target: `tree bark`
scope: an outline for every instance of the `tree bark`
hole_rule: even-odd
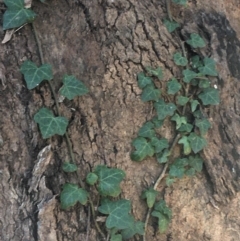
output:
[[[147,66],[160,67],[164,68],[164,82],[174,76],[180,76],[179,69],[174,65],[172,57],[175,51],[181,48],[177,36],[169,34],[163,24],[163,19],[167,17],[166,5],[164,0],[60,0],[49,0],[45,5],[36,0],[33,4],[33,10],[39,15],[35,21],[36,33],[40,41],[45,62],[52,65],[54,72],[54,86],[57,91],[61,85],[61,80],[64,74],[73,74],[87,85],[90,91],[88,95],[60,104],[61,113],[71,121],[68,130],[75,156],[83,177],[98,164],[102,164],[123,169],[127,174],[122,186],[123,190],[122,196],[132,201],[134,217],[138,220],[144,220],[147,210],[145,204],[140,198],[142,190],[153,183],[161,172],[161,167],[151,158],[141,163],[130,161],[131,143],[142,124],[153,116],[151,105],[142,103],[140,99],[141,90],[137,86],[136,75]],[[43,106],[54,108],[54,103],[47,85],[42,83],[35,91],[28,91],[18,67],[27,59],[40,63],[39,49],[30,23],[17,32],[9,43],[1,45],[0,58],[0,77],[2,81],[0,88],[0,179],[0,241],[33,241],[102,240],[93,224],[87,208],[79,205],[68,211],[60,210],[59,199],[61,185],[68,181],[77,181],[75,176],[66,175],[61,169],[62,162],[69,160],[66,143],[62,137],[55,137],[46,141],[42,139],[33,118],[38,109]],[[183,41],[186,35],[193,32],[201,33],[209,46],[200,52],[204,56],[211,56],[217,63],[219,76],[212,80],[221,92],[221,104],[208,111],[212,126],[207,137],[208,145],[203,154],[204,160],[204,171],[193,178],[183,178],[171,187],[165,188],[164,184],[159,186],[159,191],[164,191],[164,198],[173,211],[172,222],[166,234],[159,235],[155,221],[150,221],[147,233],[147,240],[156,241],[240,240],[240,219],[235,210],[239,210],[240,206],[239,184],[240,168],[239,160],[240,154],[240,132],[239,128],[240,116],[240,26],[240,5],[238,0],[223,1],[189,0],[187,8],[171,4],[172,15],[182,26],[180,37]],[[170,126],[166,124],[164,134],[169,137],[172,131]],[[2,39],[4,34],[2,29],[0,33]],[[99,200],[94,199],[95,206]],[[91,225],[87,225],[90,217]]]

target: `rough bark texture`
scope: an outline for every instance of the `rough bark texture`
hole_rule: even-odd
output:
[[[88,95],[60,105],[62,114],[70,120],[68,132],[72,141],[75,155],[83,177],[98,163],[121,168],[128,174],[123,185],[123,197],[131,199],[133,206],[133,213],[137,220],[144,220],[146,213],[146,207],[140,196],[142,189],[153,182],[162,170],[153,158],[138,164],[130,161],[131,142],[141,125],[153,115],[151,105],[142,103],[139,97],[141,92],[137,85],[136,76],[145,66],[164,67],[164,81],[181,74],[172,61],[173,53],[180,48],[177,38],[170,35],[163,25],[162,20],[166,16],[165,1],[151,0],[49,0],[46,5],[35,0],[33,8],[38,14],[35,24],[45,60],[53,66],[55,89],[59,89],[63,74],[73,74],[84,82],[91,90]],[[54,103],[47,85],[43,84],[36,91],[28,91],[19,70],[21,63],[28,58],[40,64],[39,52],[31,25],[27,25],[15,34],[10,42],[0,47],[0,77],[2,81],[0,88],[0,214],[0,241],[66,241],[85,240],[89,231],[89,241],[101,240],[92,224],[88,230],[88,210],[80,205],[66,212],[59,209],[59,196],[61,185],[70,180],[76,181],[76,177],[64,174],[61,169],[61,163],[69,159],[65,141],[60,137],[54,137],[51,142],[51,148],[45,148],[50,142],[42,140],[33,116],[41,106],[53,107]],[[206,56],[211,56],[217,63],[219,77],[212,79],[221,91],[221,104],[209,111],[212,127],[207,137],[209,144],[204,153],[205,165],[204,172],[193,178],[185,178],[165,190],[164,197],[173,211],[173,219],[167,234],[159,235],[156,231],[156,223],[150,222],[147,240],[177,241],[222,240],[240,241],[240,219],[236,212],[240,207],[239,181],[240,171],[240,147],[239,143],[240,135],[239,125],[240,117],[240,26],[240,4],[238,0],[199,1],[193,0],[188,3],[188,8],[172,6],[173,17],[183,24],[182,39],[194,30],[202,34],[209,46],[200,53]],[[167,124],[164,131],[166,136],[171,136],[172,130]],[[38,156],[43,147],[45,152]],[[5,35],[1,29],[0,36]]]

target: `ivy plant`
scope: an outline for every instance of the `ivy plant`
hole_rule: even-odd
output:
[[[161,90],[156,87],[155,82],[162,81],[163,71],[158,67],[155,69],[151,67],[151,71],[141,72],[137,77],[138,86],[142,89],[142,94],[147,98],[140,98],[145,102],[152,102],[155,110],[156,116],[144,123],[140,128],[136,137],[132,142],[133,150],[130,156],[133,161],[140,162],[150,157],[154,157],[160,165],[165,164],[164,172],[169,171],[165,180],[167,186],[173,184],[176,180],[185,176],[192,176],[202,170],[203,162],[201,155],[202,150],[208,145],[205,136],[211,127],[211,123],[207,117],[207,111],[204,107],[210,108],[214,105],[218,105],[220,101],[219,92],[216,88],[212,87],[212,79],[218,75],[216,70],[215,61],[208,57],[203,57],[199,55],[194,55],[187,58],[185,55],[185,50],[184,53],[176,52],[173,56],[173,61],[179,68],[182,75],[180,78],[172,78],[165,83],[163,81]],[[156,190],[157,186],[162,179],[165,173],[162,173],[156,181],[154,187],[147,188],[142,194],[142,198],[146,200],[149,211],[153,210],[150,216],[158,218],[158,226],[161,233],[166,231],[172,215],[164,200],[157,202],[159,193]],[[191,33],[186,43],[193,49],[205,47],[207,43],[196,33]],[[175,135],[169,140],[160,134],[163,123],[168,121],[172,121],[175,128]],[[180,156],[173,158],[174,148],[181,148]],[[172,1],[179,4],[185,4],[187,1]],[[144,224],[147,226],[149,214]],[[161,78],[158,77],[156,73],[161,73]]]

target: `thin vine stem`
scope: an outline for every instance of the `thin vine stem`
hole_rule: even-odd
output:
[[[88,199],[94,222],[94,224],[98,232],[104,240],[106,240],[106,236],[105,235],[100,228],[96,220],[95,216],[96,216],[94,207],[93,202],[90,196],[89,195]],[[39,53],[40,59],[41,64],[44,64],[44,58],[42,49],[40,41],[38,37],[37,30],[34,23],[32,23],[32,26],[34,34],[36,40]],[[67,144],[68,150],[71,160],[72,163],[76,164],[73,151],[72,144],[69,137],[67,131],[64,135]],[[54,87],[51,82],[52,81],[48,81],[49,86],[55,103],[56,105],[56,112],[59,117],[60,113],[60,108],[58,102],[57,96],[55,92]],[[85,185],[81,178],[81,176],[78,169],[77,170],[77,176],[80,187],[85,188]]]
[[[169,162],[168,162],[166,163],[165,163],[164,167],[156,181],[154,185],[153,189],[156,190],[161,181],[164,177],[169,165]],[[144,228],[143,241],[147,241],[146,239],[146,235],[148,223],[149,221],[150,215],[152,208],[148,208],[148,210],[145,221]],[[178,141],[181,135],[179,132],[175,137],[169,150],[170,152],[171,154]],[[170,160],[170,157],[169,158]]]

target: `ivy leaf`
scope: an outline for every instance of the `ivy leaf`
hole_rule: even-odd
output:
[[[179,129],[180,128],[182,124],[187,124],[187,120],[186,117],[182,116],[184,117],[182,117],[177,114],[176,114],[170,119],[176,122],[176,129]]]
[[[205,89],[197,96],[202,100],[203,104],[204,105],[218,105],[220,101],[219,95],[219,91],[217,89],[210,87]]]
[[[200,36],[199,34],[193,33],[190,35],[190,39],[186,41],[186,42],[194,48],[201,48],[206,46],[205,42],[204,41]]]
[[[193,168],[196,172],[200,172],[202,171],[203,163],[203,159],[198,155],[194,156],[189,156],[188,161],[188,165]]]
[[[124,240],[127,240],[131,238],[136,234],[143,235],[144,233],[144,223],[142,222],[138,221],[133,223],[128,227],[129,228],[124,229],[121,233]]]
[[[108,199],[106,199],[102,202],[101,206],[98,207],[98,211],[104,214],[105,214],[109,215],[106,220],[106,225],[108,229],[114,228],[121,229],[125,229],[129,227],[134,223],[134,219],[133,218],[129,213],[131,208],[131,204],[129,200],[121,199],[116,201],[112,201]]]
[[[8,7],[3,16],[3,30],[19,27],[28,22],[32,22],[36,16],[36,14],[30,9],[26,9],[24,6],[24,0],[4,0],[5,5]]]
[[[158,101],[154,103],[154,106],[157,112],[158,118],[159,120],[163,120],[164,119],[168,116],[172,116],[174,113],[176,109],[176,108],[175,104],[171,103],[165,103],[163,99],[162,99],[158,100]]]
[[[184,96],[178,96],[177,99],[177,104],[183,106],[188,102],[189,98]]]
[[[141,88],[143,88],[150,84],[154,84],[153,83],[150,77],[144,76],[146,75],[142,72],[140,73],[139,73],[137,77],[138,79],[138,86]]]
[[[162,120],[157,120],[159,119],[155,116],[156,117],[152,118],[151,122],[153,123],[155,128],[159,128],[163,125],[164,121]]]
[[[159,153],[166,148],[168,148],[169,147],[168,140],[164,138],[158,139],[157,137],[153,137],[151,140],[151,145],[155,147],[155,153]]]
[[[28,61],[27,59],[21,66],[20,70],[21,72],[24,76],[27,86],[28,89],[32,89],[39,85],[43,80],[51,80],[53,77],[51,66],[52,65],[46,64],[44,64],[38,68],[32,61]]]
[[[175,178],[171,178],[169,175],[166,179],[166,184],[167,186],[171,186],[175,181],[176,179]]]
[[[86,181],[89,185],[93,185],[98,181],[98,177],[95,173],[91,172],[89,173],[88,174],[86,178]]]
[[[170,34],[172,32],[181,25],[178,24],[180,23],[178,23],[174,21],[170,21],[166,19],[164,19],[164,24]]]
[[[148,188],[150,189],[145,190],[142,195],[141,197],[144,199],[147,199],[147,202],[148,208],[152,208],[154,205],[156,198],[158,194],[158,192],[152,188]]]
[[[146,69],[149,75],[157,77],[160,81],[161,80],[163,79],[163,74],[162,69],[163,68],[159,67],[155,69],[151,67],[146,67]]]
[[[173,57],[175,64],[179,66],[186,66],[188,62],[188,61],[186,57],[182,56],[182,54],[178,52],[179,53],[175,53]]]
[[[196,56],[191,57],[191,61],[190,62],[192,67],[196,69],[203,66],[203,64],[201,60],[200,59],[199,55],[194,55]]]
[[[143,137],[151,138],[151,137],[155,136],[155,132],[153,128],[154,128],[154,124],[153,123],[149,121],[150,122],[146,122],[140,129],[138,133],[138,136]]]
[[[168,157],[169,157],[171,153],[170,152],[168,149],[166,149],[162,152],[157,154],[157,159],[158,163],[162,163],[160,164],[165,163],[168,161]]]
[[[190,101],[191,105],[191,110],[193,113],[196,109],[199,103],[197,100],[192,100]]]
[[[170,96],[170,94],[173,95],[179,91],[182,87],[182,85],[174,78],[172,78],[167,84],[167,88],[168,88],[167,92]]]
[[[120,182],[124,179],[126,173],[121,170],[116,168],[109,168],[103,165],[99,165],[95,168],[94,172],[98,177],[98,187],[97,187],[100,194],[104,196],[108,196],[117,197],[121,192],[120,186]]]
[[[78,185],[70,183],[66,183],[65,185],[64,183],[63,189],[60,196],[61,208],[63,209],[67,209],[72,206],[73,206],[78,202],[79,202],[83,205],[85,205],[87,203],[88,195],[89,195],[87,191],[81,188],[78,188]]]
[[[184,176],[185,169],[185,166],[189,165],[188,164],[188,159],[186,158],[179,158],[175,160],[174,163],[170,165],[169,173],[170,177],[174,177],[181,178]]]
[[[144,102],[150,101],[154,100],[152,101],[157,101],[159,99],[161,92],[160,90],[154,87],[154,85],[150,84],[146,86],[143,90],[141,96],[141,100]]]
[[[202,136],[206,134],[208,130],[211,126],[211,124],[208,119],[204,118],[202,119],[197,119],[195,122],[195,124],[199,129]]]
[[[141,161],[147,157],[148,156],[153,156],[154,154],[154,149],[151,145],[146,139],[142,137],[135,138],[132,144],[136,149],[131,155],[131,159],[134,161]]]
[[[154,211],[150,214],[153,216],[158,218],[158,225],[160,233],[164,233],[166,231],[172,217],[172,213],[171,211],[166,204],[167,203],[163,200],[160,201],[154,205]]]
[[[41,133],[44,139],[48,138],[56,134],[60,135],[64,135],[66,133],[66,129],[68,124],[68,120],[64,117],[54,117],[52,111],[46,108],[41,108],[34,116],[34,120],[39,124]]]
[[[204,65],[205,66],[201,67],[198,68],[199,72],[200,72],[204,75],[216,76],[218,75],[215,68],[215,61],[213,59],[205,57],[203,60],[204,64]]]
[[[172,2],[180,5],[186,6],[187,0],[172,0]]]
[[[197,153],[203,149],[207,144],[206,140],[205,139],[205,138],[199,136],[195,133],[191,133],[188,137],[188,139],[190,143],[191,148],[195,154],[196,153]]]
[[[204,118],[205,118],[203,113],[199,110],[198,110],[193,113],[194,117],[199,119]]]
[[[210,87],[210,81],[207,79],[202,79],[198,82],[200,83],[198,84],[200,88],[206,88]]]
[[[188,123],[184,124],[182,124],[180,128],[179,127],[178,131],[183,132],[188,132],[188,133],[192,131],[193,127],[193,125]]]
[[[188,69],[184,69],[186,70],[182,70],[184,71],[182,72],[184,77],[183,80],[185,83],[190,83],[191,80],[198,76],[199,75],[195,72],[191,70]]]
[[[75,78],[75,76],[71,76],[65,75],[63,81],[64,85],[62,86],[60,90],[60,94],[70,100],[74,99],[77,96],[81,96],[89,92],[86,86],[80,81]]]
[[[187,137],[185,136],[183,136],[178,142],[179,144],[183,144],[184,150],[184,155],[189,155],[191,153],[191,149],[190,144]]]
[[[68,162],[64,162],[62,166],[63,171],[66,172],[73,172],[77,171],[77,167],[76,164]]]
[[[111,236],[110,241],[122,241],[122,235],[120,234],[111,234]]]

